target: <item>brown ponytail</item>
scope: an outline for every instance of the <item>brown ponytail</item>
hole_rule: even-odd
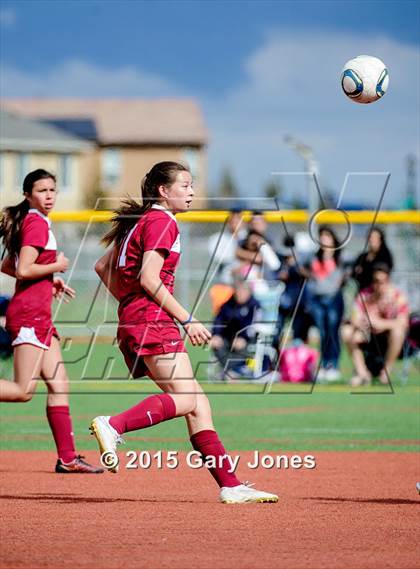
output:
[[[10,206],[3,209],[1,213],[0,222],[0,239],[3,243],[3,245],[9,256],[14,257],[19,251],[19,234],[24,219],[29,210],[29,203],[26,198],[15,206]],[[31,195],[33,187],[36,181],[50,178],[56,181],[55,176],[49,172],[43,169],[38,169],[27,174],[23,183],[23,193],[27,195]]]
[[[149,210],[154,203],[158,203],[160,198],[159,191],[159,186],[169,186],[173,184],[178,172],[189,171],[188,166],[175,162],[168,161],[155,164],[142,180],[141,185],[141,191],[142,203],[141,205],[134,199],[128,196],[124,198],[121,206],[115,211],[111,221],[113,226],[107,234],[102,238],[101,242],[107,246],[115,243],[118,247],[124,239],[128,232],[145,212]]]

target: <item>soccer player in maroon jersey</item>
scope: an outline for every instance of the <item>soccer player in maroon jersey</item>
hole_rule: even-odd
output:
[[[189,211],[194,195],[191,173],[186,166],[175,162],[162,162],[153,166],[142,182],[142,206],[129,198],[113,217],[113,227],[105,237],[104,244],[112,246],[95,266],[98,275],[119,303],[119,323],[117,337],[128,368],[135,379],[148,374],[163,392],[149,397],[119,415],[95,417],[91,424],[91,431],[96,436],[102,455],[116,457],[115,451],[123,433],[145,428],[181,416],[185,416],[192,445],[204,458],[211,457],[219,465],[209,469],[221,489],[220,500],[225,503],[276,502],[279,497],[270,493],[258,491],[239,481],[226,460],[219,460],[226,452],[214,428],[210,404],[200,385],[194,377],[191,363],[176,321],[181,324],[193,345],[203,345],[211,339],[211,333],[183,307],[173,296],[175,272],[181,251],[179,231],[175,214]],[[118,461],[111,460],[109,470],[117,472]]]
[[[104,469],[91,466],[76,454],[69,407],[69,381],[62,360],[58,334],[52,322],[51,305],[53,297],[60,299],[65,295],[70,299],[75,297],[75,291],[64,283],[63,279],[53,276],[57,272],[64,272],[68,267],[69,262],[62,252],[57,255],[57,246],[48,215],[55,205],[56,197],[55,177],[41,168],[28,174],[23,183],[24,200],[16,206],[4,208],[0,221],[0,237],[8,254],[1,266],[2,272],[16,278],[15,292],[6,311],[6,327],[11,337],[14,350],[14,381],[0,380],[0,402],[28,402],[35,392],[38,376],[42,377],[47,385],[48,391],[46,414],[57,448],[58,458],[55,469],[59,473],[101,473]]]

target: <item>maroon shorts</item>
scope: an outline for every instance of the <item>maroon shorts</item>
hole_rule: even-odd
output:
[[[178,327],[174,321],[143,321],[132,324],[120,324],[118,328],[117,337],[120,349],[131,374],[135,379],[149,374],[148,369],[144,361],[143,356],[187,352]]]
[[[46,350],[51,346],[52,337],[60,338],[56,329],[54,326],[46,327],[30,323],[24,326],[10,326],[6,324],[6,328],[12,339],[12,347],[24,344],[30,344]]]

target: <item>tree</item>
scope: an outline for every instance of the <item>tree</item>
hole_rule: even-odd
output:
[[[264,188],[264,194],[267,198],[280,200],[282,193],[282,189],[281,185],[278,180],[271,180],[266,183],[266,184]]]
[[[229,168],[225,167],[222,172],[221,182],[220,182],[218,195],[223,198],[235,198],[239,197],[238,189],[235,183],[232,175]]]

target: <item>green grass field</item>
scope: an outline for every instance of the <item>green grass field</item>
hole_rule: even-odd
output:
[[[407,384],[401,385],[399,366],[393,376],[393,389],[376,386],[353,392],[344,381],[337,385],[291,386],[276,384],[268,394],[264,385],[205,383],[204,387],[210,398],[214,412],[215,424],[227,447],[235,450],[260,449],[276,451],[361,450],[418,451],[420,427],[420,383],[418,368],[413,362]],[[150,380],[126,380],[126,368],[116,347],[101,344],[96,347],[86,366],[87,345],[74,343],[64,348],[63,354],[72,384],[71,406],[76,436],[79,450],[96,448],[95,441],[88,434],[89,419],[99,414],[114,414],[132,405],[156,389]],[[45,388],[41,381],[33,401],[26,404],[0,404],[0,444],[2,449],[31,450],[53,450],[54,446],[45,415]],[[126,450],[160,449],[186,450],[190,448],[183,418],[126,436]],[[11,378],[11,360],[0,363],[0,375]],[[191,349],[191,358],[194,365],[204,359],[202,351]],[[206,365],[198,366],[198,377],[204,380]],[[343,362],[344,375],[347,380],[350,372],[349,362]],[[102,376],[108,379],[94,379]]]

